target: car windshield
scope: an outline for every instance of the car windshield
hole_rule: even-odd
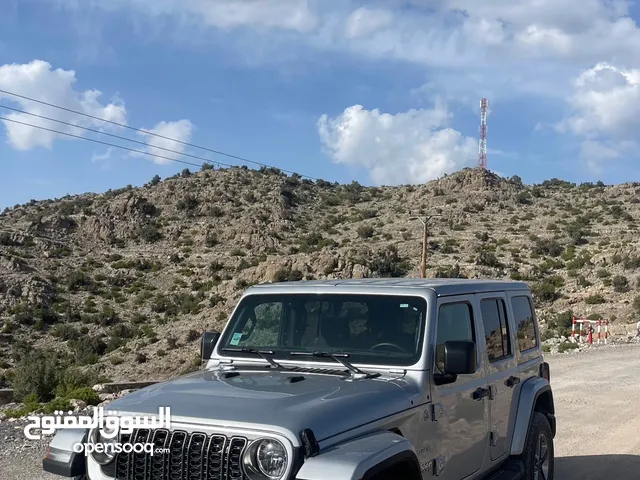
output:
[[[293,294],[252,294],[242,299],[220,341],[220,354],[227,356],[248,356],[237,350],[250,348],[271,351],[274,359],[287,359],[302,358],[306,361],[327,361],[327,358],[307,356],[297,358],[291,352],[324,352],[348,354],[349,363],[411,365],[419,359],[422,347],[427,304],[425,299],[417,296],[336,294]]]

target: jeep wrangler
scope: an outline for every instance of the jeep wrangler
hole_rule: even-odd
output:
[[[135,428],[131,434],[108,432],[99,428],[58,429],[43,461],[43,470],[79,480],[335,480],[500,479],[553,480],[554,468],[555,411],[548,364],[544,361],[531,291],[526,283],[488,280],[391,278],[287,282],[252,286],[244,292],[222,332],[204,332],[201,343],[202,367],[195,372],[141,389],[108,404],[113,415],[156,415],[161,407],[170,407],[171,428]],[[157,453],[129,452],[123,445],[155,444]],[[76,453],[78,443],[105,444],[105,448]],[[106,448],[111,443],[121,445],[121,451]]]

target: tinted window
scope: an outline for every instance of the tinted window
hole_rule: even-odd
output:
[[[447,341],[475,341],[475,334],[473,326],[473,317],[471,307],[467,302],[460,302],[458,303],[450,303],[441,305],[439,310],[438,317],[436,355],[436,373],[444,373],[444,343]]]
[[[278,341],[282,312],[282,303],[274,302],[266,302],[255,306],[251,312],[247,312],[247,316],[251,317],[250,321],[246,322],[242,331],[242,337],[236,337],[237,341],[233,344],[239,346],[245,346],[262,347],[272,345]],[[251,320],[255,320],[254,324]]]
[[[274,350],[276,359],[290,359],[290,351],[325,351],[349,353],[349,361],[358,363],[411,365],[420,358],[427,304],[423,298],[408,296],[392,296],[343,294],[256,294],[244,297],[231,319],[230,326],[220,340],[220,346],[258,348]],[[237,353],[220,351],[222,355],[233,356]],[[311,357],[304,357],[305,361],[315,359]]]
[[[517,328],[517,334],[519,350],[522,352],[537,346],[537,341],[533,315],[531,305],[528,297],[524,296],[520,296],[511,298],[512,307],[514,315],[514,322]]]
[[[511,349],[508,326],[506,319],[506,307],[502,299],[486,299],[481,301],[481,311],[483,322],[488,357],[490,361],[495,361],[511,355]]]

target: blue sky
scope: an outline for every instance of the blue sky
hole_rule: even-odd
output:
[[[556,177],[576,182],[603,180],[606,184],[637,180],[640,133],[640,7],[624,0],[389,0],[383,1],[318,0],[6,0],[0,3],[0,89],[27,96],[156,133],[326,180],[343,182],[358,181],[365,185],[420,183],[476,163],[480,97],[487,96],[491,105],[488,121],[489,168],[504,176],[518,175],[529,184]],[[156,174],[164,178],[186,166],[5,122],[0,127],[0,209],[30,200],[143,184]],[[0,108],[0,116],[178,158],[152,147],[156,145],[236,165],[237,161],[99,122],[0,93],[0,104],[146,142],[139,146]]]

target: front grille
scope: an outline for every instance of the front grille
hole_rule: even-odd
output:
[[[122,452],[117,455],[115,460],[102,468],[104,474],[118,480],[246,480],[241,465],[242,455],[248,443],[246,438],[234,436],[230,437],[218,434],[208,435],[200,432],[188,433],[180,430],[172,431],[164,429],[138,429],[129,434],[122,434],[119,440],[120,444],[138,444],[153,443],[157,449],[164,449],[162,453],[156,452],[152,455],[145,452],[137,453],[133,451],[129,453]]]

